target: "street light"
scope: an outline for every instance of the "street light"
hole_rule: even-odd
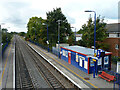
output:
[[[76,43],[76,28],[75,27],[71,27],[71,28],[75,28],[75,45]]]
[[[94,56],[96,56],[95,50],[96,46],[95,48],[96,35],[96,12],[95,11],[87,10],[84,12],[94,12]],[[94,61],[94,67],[93,78],[95,78],[95,65],[97,68],[97,60],[96,62],[96,66]],[[97,73],[96,74],[97,76]]]
[[[94,55],[95,55],[96,43],[95,45],[96,37],[96,12],[95,11],[87,10],[84,12],[94,12]]]
[[[6,30],[6,41],[8,41],[7,31]],[[9,27],[7,27],[7,29],[8,31],[8,28],[11,28]]]
[[[49,51],[49,41],[48,30],[48,24],[43,23],[42,25],[47,25],[47,39],[48,49],[48,53]]]
[[[36,28],[34,27],[31,28],[35,28],[35,42],[36,40]],[[33,21],[33,23],[38,23],[35,21],[37,20]]]
[[[60,58],[59,48],[60,38],[60,22],[61,20],[56,21],[58,22],[58,58]]]
[[[36,40],[36,31],[35,27],[31,27],[34,29],[35,29],[35,42]]]

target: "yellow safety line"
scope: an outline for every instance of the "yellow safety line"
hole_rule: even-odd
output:
[[[99,88],[88,81],[84,79],[84,78],[80,76],[76,73],[61,63],[55,59],[50,56],[49,56],[41,50],[40,49],[40,47],[39,49],[36,45],[35,47],[37,48],[42,52],[43,53],[54,60],[61,65],[67,69],[71,72],[85,81],[91,85],[96,88]]]
[[[7,57],[6,61],[3,72],[2,71],[2,76],[0,80],[0,87],[1,85],[1,84],[4,74],[6,67],[8,60],[9,55],[11,50],[12,44],[11,44]]]

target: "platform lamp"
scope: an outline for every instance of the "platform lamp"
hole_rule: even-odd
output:
[[[60,21],[63,21],[61,20],[56,21],[58,22],[58,58],[60,58],[59,48],[60,38]]]
[[[48,24],[44,23],[42,23],[42,25],[46,25],[47,27],[47,41],[46,41],[48,45],[48,53],[49,51],[49,40],[48,29]]]
[[[71,27],[71,28],[75,28],[75,45],[76,43],[76,28],[75,27]]]
[[[96,47],[96,43],[95,45],[96,39],[96,12],[91,10],[87,10],[84,12],[94,12],[94,55],[96,55],[95,51]]]
[[[6,41],[8,41],[7,30],[6,32]],[[11,27],[6,27],[9,29]]]

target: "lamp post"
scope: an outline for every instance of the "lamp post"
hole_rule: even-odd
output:
[[[36,29],[37,28],[33,27],[35,30],[35,43],[36,41]],[[36,24],[38,22],[34,21],[32,21]]]
[[[47,39],[48,49],[48,53],[49,51],[49,40],[48,29],[48,24],[43,23],[42,25],[46,25],[47,27]]]
[[[59,48],[60,38],[60,22],[61,20],[56,21],[58,22],[58,58],[60,58]]]
[[[95,55],[96,43],[95,44],[96,40],[96,12],[95,11],[87,10],[84,12],[94,12],[94,55]]]
[[[7,31],[8,31],[7,29],[6,34],[6,41],[8,41]],[[6,27],[9,28],[11,27]]]
[[[75,28],[75,45],[76,43],[76,28],[75,27],[71,27],[71,28]]]

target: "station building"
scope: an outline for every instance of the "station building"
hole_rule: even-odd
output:
[[[83,71],[89,74],[92,73],[93,73],[94,68],[96,67],[96,70],[99,71],[103,69],[103,68],[107,68],[109,71],[111,68],[111,54],[113,53],[109,52],[105,52],[104,50],[104,55],[103,56],[101,52],[103,52],[102,50],[97,50],[95,51],[97,54],[96,58],[95,56],[94,58],[94,49],[84,47],[80,46],[64,46],[66,47],[61,47],[61,59],[69,63],[70,64],[71,64]],[[96,59],[96,63],[95,65],[95,61]]]

